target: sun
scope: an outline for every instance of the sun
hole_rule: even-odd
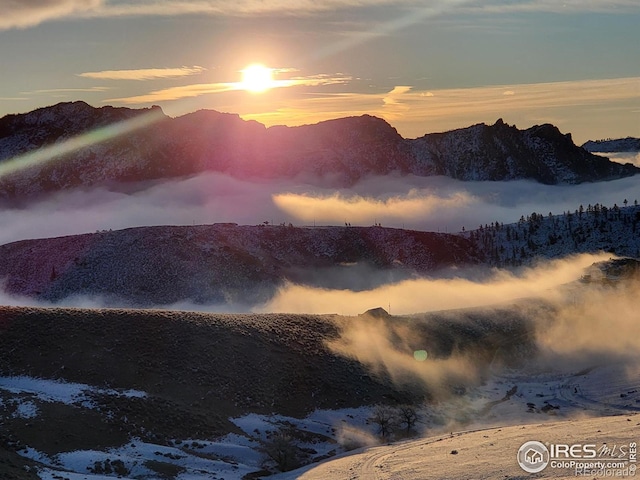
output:
[[[253,64],[248,66],[241,71],[242,75],[242,79],[240,85],[242,89],[255,93],[261,93],[271,89],[274,83],[273,74],[273,69],[267,67],[261,64]]]

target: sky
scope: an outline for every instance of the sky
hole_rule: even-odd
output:
[[[64,101],[83,100],[96,107],[110,105],[137,108],[160,105],[166,114],[176,116],[204,108],[233,113],[268,124],[298,125],[365,113],[383,117],[407,139],[482,122],[493,124],[498,118],[522,128],[546,122],[553,123],[579,143],[592,139],[640,136],[640,3],[634,0],[326,0],[43,0],[0,0],[0,115],[25,112]],[[269,68],[273,79],[263,92],[249,91],[241,80],[243,69],[256,62]]]

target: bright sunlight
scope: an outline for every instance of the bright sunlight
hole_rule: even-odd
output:
[[[252,64],[241,71],[242,75],[242,80],[240,84],[243,89],[255,93],[261,93],[272,88],[274,84],[273,73],[273,69],[264,66],[260,64]]]

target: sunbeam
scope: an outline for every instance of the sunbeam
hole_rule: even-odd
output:
[[[66,155],[86,147],[104,142],[148,126],[161,120],[167,118],[160,108],[154,108],[133,118],[98,128],[61,142],[46,146],[6,160],[0,163],[0,179],[18,171],[38,165],[49,163]]]

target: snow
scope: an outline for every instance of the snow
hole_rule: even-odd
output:
[[[62,472],[49,468],[43,468],[38,471],[39,479],[46,480],[59,480],[63,478],[66,480],[113,480],[115,476],[111,475],[106,475],[84,474],[76,473],[65,471],[63,477],[60,476]]]
[[[59,380],[44,379],[25,376],[8,376],[4,377],[0,377],[0,390],[4,390],[16,394],[24,393],[31,394],[33,397],[45,402],[58,402],[70,405],[80,401],[88,407],[90,403],[90,398],[87,393],[101,394],[115,396],[120,396],[142,398],[146,397],[147,393],[136,390],[120,390],[99,388],[84,384],[66,382]]]
[[[154,462],[171,465],[182,471],[174,478],[184,480],[221,477],[231,479],[240,479],[246,474],[260,469],[259,464],[248,465],[233,461],[218,459],[207,448],[208,441],[196,442],[205,446],[201,449],[190,450],[185,445],[180,448],[147,443],[133,438],[129,443],[119,448],[115,448],[105,451],[87,450],[62,453],[50,457],[33,449],[18,452],[46,466],[39,470],[40,479],[54,479],[64,471],[64,476],[72,480],[101,480],[106,478],[113,479],[116,474],[106,475],[99,473],[85,473],[94,470],[96,465],[103,466],[107,463],[112,465],[120,463],[128,473],[117,478],[134,479],[154,479],[160,477],[153,469]]]
[[[489,382],[468,392],[465,396],[442,405],[429,406],[421,413],[428,426],[423,438],[370,448],[363,448],[322,462],[270,477],[274,480],[322,480],[328,478],[335,480],[365,478],[404,480],[490,478],[530,478],[516,463],[517,450],[525,442],[535,440],[547,443],[592,443],[598,445],[625,445],[638,441],[640,420],[634,400],[640,386],[639,369],[621,365],[607,365],[580,372],[569,371],[541,372],[508,371],[497,375]],[[575,478],[574,470],[548,468],[540,476],[554,478]],[[541,409],[546,405],[552,405],[546,412]],[[621,393],[629,396],[620,399]]]
[[[621,199],[622,206],[582,205],[573,212],[551,215],[540,211],[524,217],[517,223],[506,225],[494,223],[462,234],[465,238],[470,238],[478,249],[485,254],[490,262],[498,266],[510,266],[527,264],[538,258],[560,258],[579,253],[593,253],[605,251],[621,256],[637,257],[640,253],[640,238],[637,225],[640,218],[640,207],[635,199]]]
[[[563,468],[554,469],[549,466],[543,473],[533,476],[522,470],[517,463],[517,450],[526,442],[535,440],[547,443],[593,443],[599,447],[605,443],[621,445],[637,441],[637,426],[640,421],[640,416],[616,416],[555,423],[495,427],[486,429],[449,432],[417,440],[363,450],[358,453],[295,471],[272,476],[272,480],[321,480],[329,478],[334,480],[368,478],[373,479],[405,480],[491,478],[575,478],[575,470]]]
[[[16,410],[13,414],[13,418],[21,418],[26,419],[35,418],[38,413],[38,407],[34,402],[30,401],[23,401],[18,404]]]
[[[520,444],[533,439],[561,442],[569,430],[569,423],[554,423],[560,421],[570,421],[571,438],[590,433],[589,441],[631,441],[631,433],[607,417],[614,414],[619,422],[640,411],[640,368],[632,364],[608,364],[575,371],[571,367],[540,370],[532,368],[494,371],[486,382],[442,402],[417,406],[419,439],[380,446],[375,424],[369,421],[375,406],[335,410],[316,410],[304,418],[251,414],[229,419],[245,433],[234,433],[215,439],[175,439],[168,445],[151,444],[134,437],[123,446],[104,450],[78,450],[49,456],[30,447],[23,448],[18,453],[39,463],[40,479],[101,480],[115,477],[100,470],[106,464],[126,469],[123,479],[146,479],[159,478],[154,466],[167,466],[176,470],[175,480],[192,480],[206,478],[222,478],[236,480],[263,467],[262,442],[274,431],[293,428],[304,435],[297,443],[300,447],[315,451],[310,460],[330,458],[292,472],[272,476],[273,480],[373,478],[413,480],[427,478],[462,478],[471,471],[481,479],[520,475],[514,456]],[[86,385],[26,377],[0,377],[0,387],[4,392],[2,408],[15,407],[15,416],[32,419],[38,412],[37,402],[76,402],[94,388]],[[144,392],[104,390],[101,391],[139,396]],[[489,461],[481,458],[485,454],[497,455]],[[640,415],[630,425],[640,424]],[[577,423],[579,417],[594,417]],[[19,396],[7,398],[6,392]],[[452,458],[453,449],[460,455]]]

